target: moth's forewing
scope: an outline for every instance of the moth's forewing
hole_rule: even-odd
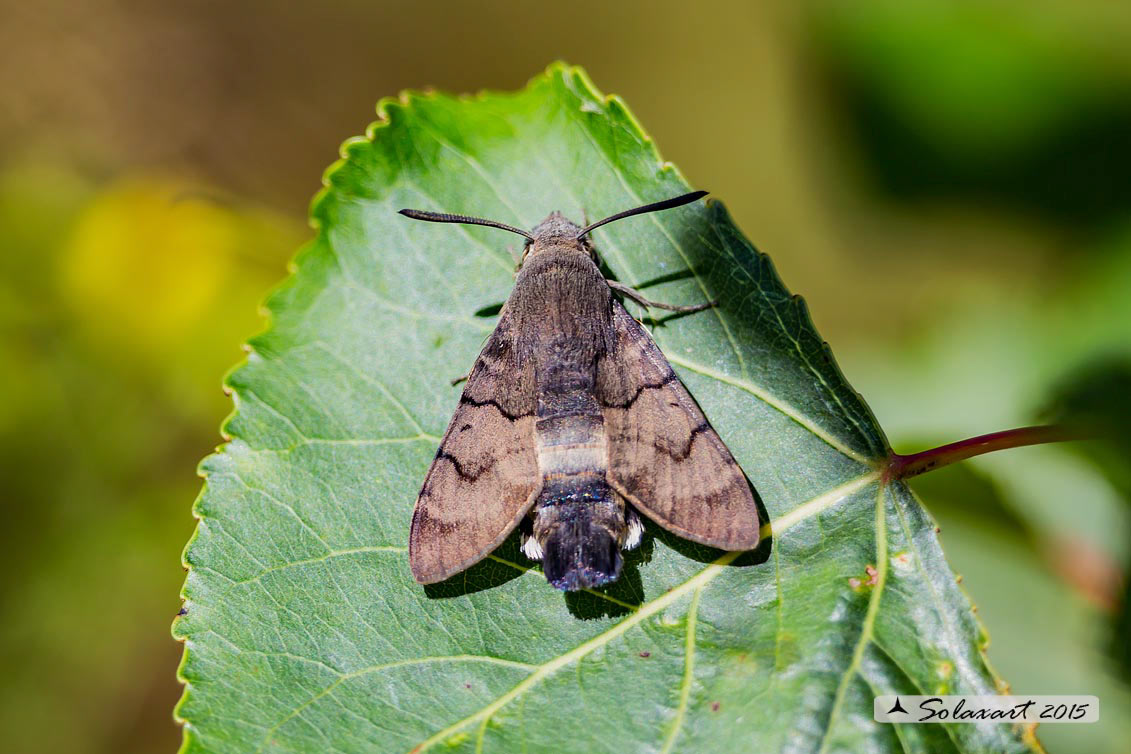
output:
[[[526,514],[536,498],[541,486],[533,437],[536,405],[531,368],[517,363],[511,326],[505,308],[498,324],[476,362],[417,499],[410,532],[409,557],[412,573],[419,583],[440,582],[478,562],[500,544]]]
[[[619,303],[614,303],[613,326],[615,335],[613,351],[599,363],[596,390],[603,412],[608,440],[608,482],[638,510],[677,535],[713,547],[734,551],[753,549],[759,542],[759,519],[756,505],[745,475],[647,332]]]

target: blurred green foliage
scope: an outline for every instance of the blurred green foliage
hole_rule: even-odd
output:
[[[0,563],[6,572],[0,646],[6,677],[0,688],[0,725],[10,751],[120,751],[129,748],[167,750],[172,742],[168,715],[177,689],[168,682],[180,652],[167,638],[167,626],[177,606],[174,596],[183,577],[175,554],[192,529],[184,507],[198,491],[192,460],[214,442],[216,421],[227,409],[218,376],[240,356],[236,344],[259,326],[254,301],[280,276],[280,262],[301,240],[301,227],[277,214],[218,202],[183,181],[140,177],[93,187],[75,176],[33,168],[8,170],[0,184],[0,245],[10,251],[1,260],[3,323],[0,351],[5,391],[0,407],[0,447],[6,487]]]
[[[304,237],[304,208],[338,142],[367,124],[378,96],[429,84],[456,91],[517,87],[556,56],[584,64],[604,89],[625,95],[669,157],[728,204],[748,237],[772,256],[788,286],[806,296],[817,325],[901,452],[1041,419],[1054,407],[1097,405],[1107,414],[1131,350],[1131,6],[1124,3],[893,2],[715,3],[708,14],[689,3],[534,5],[511,0],[475,6],[334,2],[311,7],[268,3],[120,5],[6,2],[0,27],[0,68],[25,73],[7,81],[0,125],[0,468],[5,474],[0,717],[7,748],[14,751],[169,751],[179,738],[169,714],[179,691],[172,674],[181,650],[166,633],[183,575],[176,557],[192,528],[188,508],[200,485],[191,470],[218,440],[216,427],[231,405],[219,391],[220,375],[240,358],[239,343],[262,327],[255,308]],[[1019,693],[1101,693],[1105,707],[1100,727],[1048,726],[1039,732],[1052,752],[1122,752],[1127,733],[1127,666],[1112,662],[1109,649],[1129,646],[1125,594],[1129,554],[1126,452],[1109,445],[1012,450],[917,482],[925,502],[944,524],[943,542],[990,629],[990,658]]]
[[[1072,22],[1079,10],[1047,8],[1020,14],[1013,4],[995,2],[915,3],[881,0],[863,14],[858,3],[821,3],[813,15],[817,56],[824,58],[828,83],[847,114],[852,134],[865,150],[874,174],[888,190],[903,197],[959,196],[965,201],[984,200],[1082,223],[1122,216],[1131,200],[1131,183],[1124,179],[1131,167],[1131,70],[1117,40],[1101,38],[1094,26]]]

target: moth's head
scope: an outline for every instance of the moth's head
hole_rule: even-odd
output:
[[[553,212],[530,232],[498,221],[466,216],[402,208],[399,213],[410,218],[432,222],[471,224],[492,227],[508,231],[525,237],[527,241],[523,257],[551,248],[571,247],[595,258],[595,253],[588,239],[588,234],[602,225],[634,215],[674,208],[694,201],[706,195],[707,191],[696,191],[669,199],[648,204],[617,213],[585,227],[578,226],[558,212]]]
[[[562,213],[555,211],[548,216],[530,232],[534,240],[528,242],[525,250],[524,257],[530,254],[536,254],[551,248],[557,250],[568,249],[588,254],[591,258],[595,258],[595,253],[588,239],[583,233],[585,229],[565,217]]]
[[[562,213],[555,211],[549,215],[530,232],[536,243],[549,243],[574,242],[584,229],[566,218]]]

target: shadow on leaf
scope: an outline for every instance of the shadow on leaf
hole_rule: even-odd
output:
[[[449,599],[497,587],[523,575],[527,572],[529,562],[519,549],[519,531],[516,530],[488,557],[464,571],[440,583],[426,585],[424,589],[427,596],[433,599]]]
[[[474,316],[482,318],[493,318],[499,314],[505,302],[496,302],[482,307],[474,312]]]

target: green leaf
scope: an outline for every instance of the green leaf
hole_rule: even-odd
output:
[[[659,300],[686,304],[717,298],[717,309],[662,321],[654,336],[761,494],[774,538],[746,556],[709,550],[652,527],[612,589],[568,595],[553,590],[510,541],[489,559],[442,585],[425,589],[411,580],[405,547],[413,501],[460,391],[448,381],[469,368],[493,322],[485,315],[508,295],[514,263],[504,248],[512,239],[492,229],[412,223],[394,213],[402,206],[469,213],[529,228],[555,208],[580,221],[684,192],[689,186],[659,155],[620,100],[599,95],[579,70],[555,65],[521,92],[464,98],[428,94],[383,102],[368,137],[347,142],[312,210],[319,235],[300,257],[296,274],[269,300],[272,328],[254,341],[247,363],[228,377],[238,408],[225,427],[231,442],[202,465],[207,485],[195,508],[200,524],[186,551],[185,611],[173,631],[187,645],[180,675],[187,688],[176,713],[184,721],[185,751],[497,751],[1026,751],[1035,746],[1031,732],[1000,726],[889,726],[872,722],[872,696],[879,693],[995,693],[999,683],[984,660],[985,637],[940,550],[932,521],[904,485],[880,478],[887,443],[867,407],[841,376],[799,298],[792,297],[717,202],[627,220],[596,232],[596,244],[612,274]]]

